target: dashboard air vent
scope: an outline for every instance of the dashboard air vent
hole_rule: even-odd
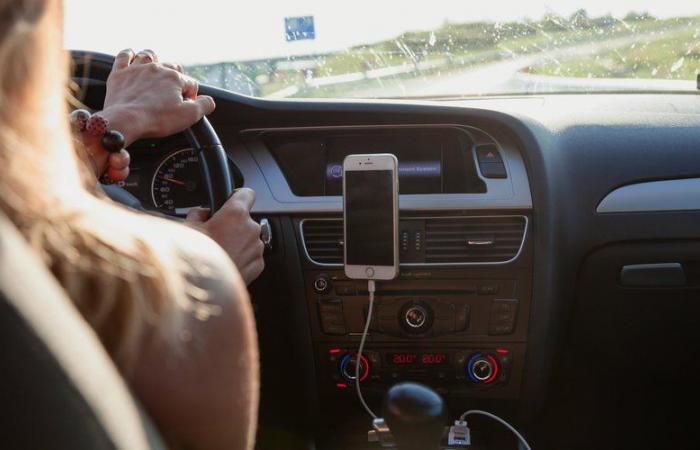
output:
[[[326,264],[342,265],[343,261],[343,221],[340,219],[307,219],[302,222],[301,228],[303,243],[309,259],[316,264],[328,265]]]
[[[446,217],[442,218],[424,217],[405,218],[400,220],[399,230],[402,240],[405,233],[411,244],[400,250],[401,266],[418,266],[427,264],[446,265],[462,265],[497,264],[509,262],[517,257],[524,242],[527,225],[527,218],[523,216],[477,216],[472,217]],[[317,265],[342,266],[343,260],[343,219],[313,219],[301,220],[302,241],[309,260]],[[423,245],[416,244],[418,239],[422,239]]]
[[[491,216],[487,217],[437,218],[425,218],[425,263],[439,264],[460,263],[482,264],[487,263],[503,263],[514,259],[518,254],[523,243],[526,227],[526,218],[521,216]]]

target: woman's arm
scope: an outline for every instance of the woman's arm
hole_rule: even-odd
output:
[[[254,319],[245,285],[227,258],[211,240],[206,255],[187,255],[187,264],[205,264],[215,269],[211,276],[197,280],[197,286],[212,293],[207,303],[220,307],[221,313],[202,321],[190,313],[184,318],[181,348],[174,347],[157,338],[148,343],[137,361],[131,381],[131,386],[173,448],[192,449],[251,449],[254,443],[258,401],[258,353]],[[198,243],[198,253],[208,247]]]
[[[192,280],[192,286],[210,293],[207,303],[220,313],[202,321],[195,313],[183,313],[179,346],[155,334],[144,341],[133,371],[126,376],[136,394],[173,448],[200,449],[245,449],[253,447],[258,403],[258,354],[254,320],[244,282],[229,258],[216,243],[203,234],[182,225],[166,223],[161,235],[170,237],[172,246],[180,250],[183,266],[194,269],[205,268],[197,278]],[[101,114],[110,121],[111,126],[125,135],[127,144],[136,138],[166,136],[182,130],[213,110],[214,104],[210,97],[198,95],[196,81],[158,62],[150,51],[147,58],[127,51],[118,55],[108,81],[105,108]],[[221,234],[210,232],[211,236],[218,239],[241,269],[250,266],[262,271],[262,248],[249,213],[253,198],[249,192],[243,191],[229,200],[224,207],[207,222],[221,230]]]
[[[105,109],[98,113],[109,122],[111,128],[124,134],[126,146],[138,139],[146,137],[164,137],[183,130],[214,110],[215,104],[211,97],[198,94],[198,82],[183,74],[180,65],[160,63],[154,52],[147,50],[135,54],[130,50],[124,50],[117,55],[107,82]],[[260,226],[251,219],[250,212],[255,196],[253,190],[239,189],[220,210],[214,214],[202,209],[195,209],[188,217],[188,222],[213,238],[227,253],[237,266],[247,285],[258,277],[264,268],[263,252],[264,247],[260,239]],[[107,165],[108,153],[101,148],[100,138],[83,133],[82,138],[89,151],[79,153],[99,179]]]

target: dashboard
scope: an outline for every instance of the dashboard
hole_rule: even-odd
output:
[[[639,423],[674,423],[680,440],[689,419],[678,412],[700,396],[694,377],[699,367],[700,332],[697,328],[700,283],[700,104],[697,94],[638,94],[558,95],[431,101],[268,101],[203,87],[218,103],[211,119],[237,172],[236,185],[256,190],[253,216],[271,221],[274,245],[266,254],[266,272],[250,288],[258,319],[262,364],[261,430],[284,423],[288,430],[308,430],[321,448],[347,448],[347,436],[365,435],[367,423],[352,390],[355,364],[361,365],[361,381],[375,407],[388,386],[400,380],[417,380],[436,387],[453,412],[480,406],[520,422],[539,448],[569,448],[571,443],[609,449],[619,435],[627,436],[623,446],[647,447],[661,438],[639,430]],[[401,274],[397,280],[378,284],[376,320],[372,322],[365,360],[353,359],[367,307],[366,286],[345,278],[342,269],[342,204],[338,188],[338,162],[350,152],[391,152],[399,156],[402,191],[400,197]],[[176,215],[203,203],[196,172],[196,156],[188,153],[185,139],[178,137],[138,143],[131,149],[134,172],[124,186],[148,208]],[[93,105],[100,107],[100,66],[93,68]],[[670,372],[657,356],[681,369]]]

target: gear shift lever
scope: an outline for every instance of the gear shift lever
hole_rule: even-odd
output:
[[[394,385],[387,393],[384,399],[383,410],[383,417],[393,436],[399,450],[439,450],[447,416],[447,412],[443,399],[433,390],[426,386],[416,383],[406,382]]]

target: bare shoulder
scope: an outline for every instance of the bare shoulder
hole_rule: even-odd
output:
[[[235,298],[239,300],[248,300],[247,290],[239,272],[229,257],[219,245],[205,234],[197,230],[182,224],[166,222],[162,231],[170,237],[170,243],[173,249],[173,255],[177,260],[183,272],[197,286],[212,292],[211,300],[220,303]]]
[[[200,343],[206,346],[208,341],[222,339],[222,333],[227,333],[232,327],[241,328],[249,333],[254,333],[254,320],[247,288],[235,265],[221,247],[204,233],[180,223],[157,219],[152,235],[157,236],[151,244],[165,247],[170,260],[168,269],[177,272],[176,281],[181,281],[181,277],[185,278],[182,289],[186,289],[189,300],[185,308],[174,308],[174,313],[180,316],[177,320],[184,334],[192,337],[192,344]]]
[[[246,287],[232,262],[218,245],[201,232],[176,223],[163,223],[160,231],[167,234],[169,243],[175,247],[173,255],[186,270],[189,287],[207,293],[204,303],[214,307],[216,313],[205,317],[185,312],[180,328],[186,337],[175,346],[154,340],[145,346],[132,380],[134,390],[160,427],[171,441],[189,445],[193,448],[250,448],[253,440],[258,399],[258,356],[255,323]]]

